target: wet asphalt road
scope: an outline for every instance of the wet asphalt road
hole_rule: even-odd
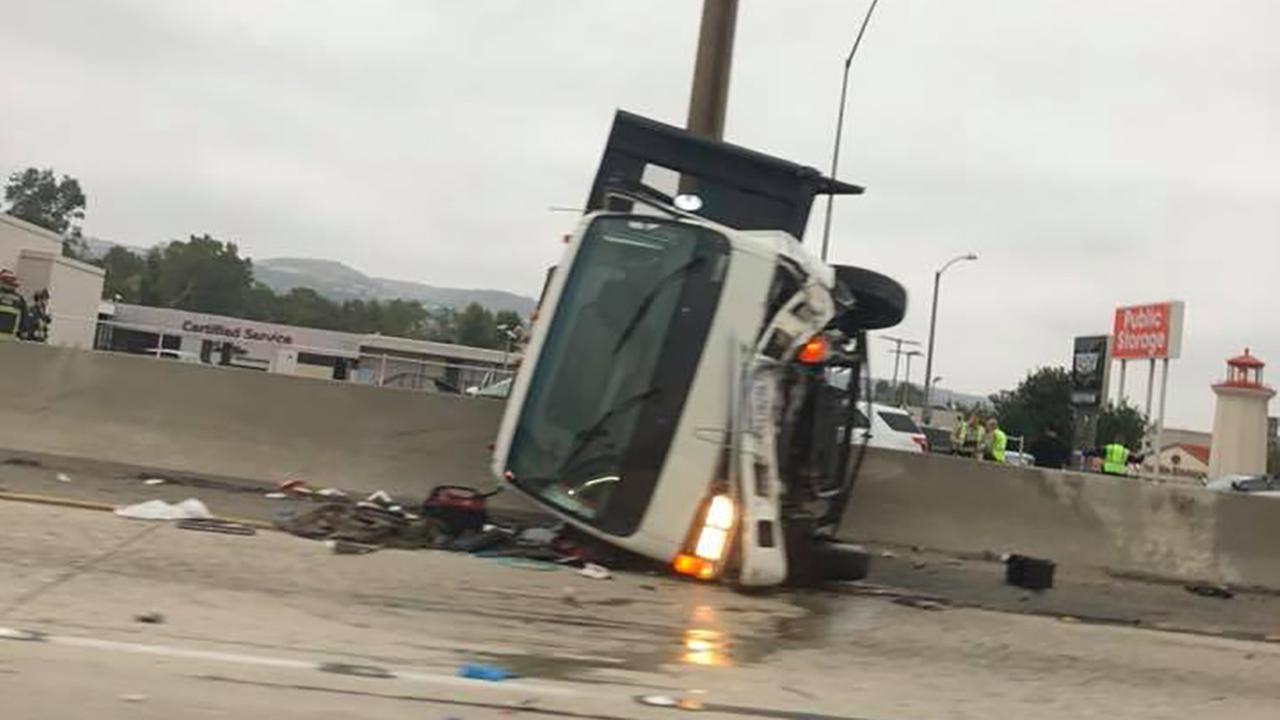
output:
[[[724,588],[644,574],[619,574],[609,580],[591,580],[565,568],[534,567],[443,552],[383,551],[363,556],[334,556],[321,544],[273,532],[241,537],[195,532],[83,510],[0,501],[0,626],[23,632],[0,632],[0,691],[5,695],[5,718],[281,717],[297,718],[676,717],[685,711],[643,705],[637,697],[671,698],[714,717],[839,718],[1160,718],[1207,714],[1215,717],[1274,718],[1280,645],[1177,633],[1159,632],[961,608],[899,604],[887,589],[863,585],[846,592],[786,592],[748,596]],[[457,677],[458,668],[469,663],[504,668],[520,677],[495,683]]]

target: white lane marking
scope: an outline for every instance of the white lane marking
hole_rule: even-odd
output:
[[[45,642],[72,647],[197,660],[202,660],[235,664],[318,671],[320,662],[267,656],[108,640],[87,637],[47,635],[42,638]],[[470,679],[444,674],[397,670],[393,668],[384,668],[397,679],[428,684],[516,693],[566,697],[582,697],[596,694],[569,687],[519,679],[495,682]],[[16,639],[25,635],[24,631],[0,627],[0,639]]]

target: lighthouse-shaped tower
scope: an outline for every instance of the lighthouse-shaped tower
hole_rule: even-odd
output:
[[[1209,473],[1211,479],[1231,474],[1257,474],[1266,472],[1268,402],[1277,392],[1263,383],[1263,370],[1265,363],[1250,354],[1246,347],[1243,355],[1228,360],[1228,374],[1226,380],[1212,386],[1216,399]]]

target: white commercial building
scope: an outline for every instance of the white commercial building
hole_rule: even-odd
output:
[[[9,215],[0,213],[0,268],[12,269],[21,283],[20,291],[30,302],[37,291],[47,290],[49,294],[48,310],[52,318],[48,340],[49,344],[88,348],[93,347],[98,306],[102,291],[105,272],[100,268],[62,256],[62,238],[57,234]]]
[[[97,344],[98,349],[150,355],[191,362],[408,389],[465,392],[468,388],[488,386],[509,376],[516,356],[501,351],[413,339],[307,328],[171,309],[105,302],[101,304]]]

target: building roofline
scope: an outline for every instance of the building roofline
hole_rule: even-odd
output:
[[[61,245],[63,238],[57,233],[9,214],[0,212],[0,221],[25,231],[33,233],[44,237]]]

